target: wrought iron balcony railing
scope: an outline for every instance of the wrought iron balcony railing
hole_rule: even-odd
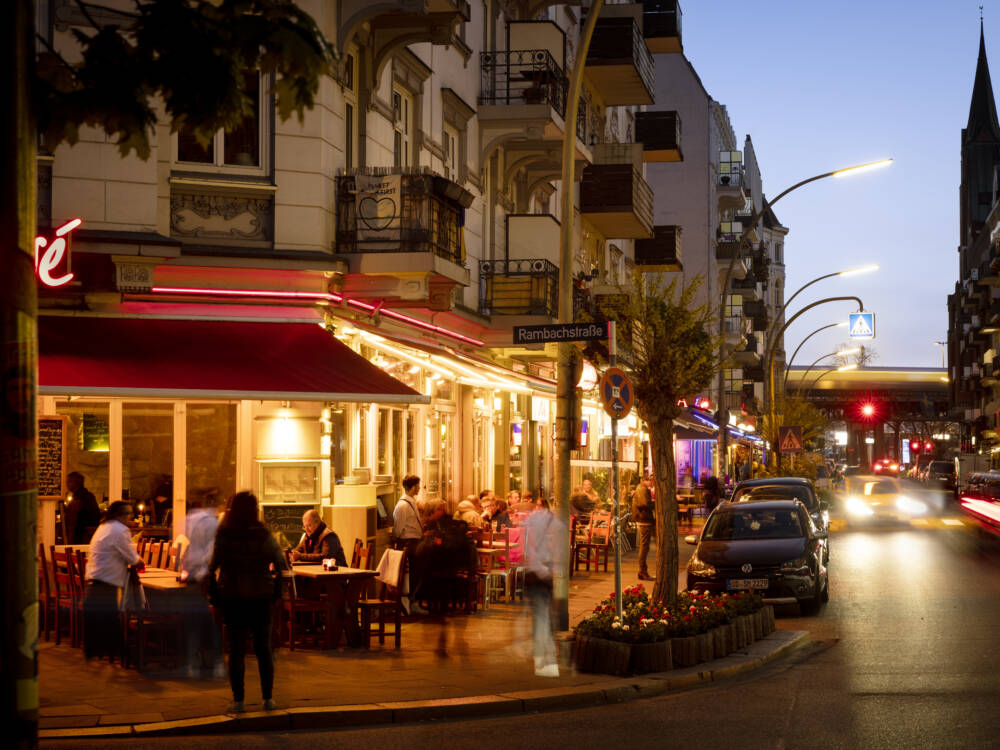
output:
[[[549,104],[564,118],[568,85],[567,78],[549,51],[544,49],[481,52],[481,84],[479,104]]]
[[[480,261],[479,286],[479,312],[483,315],[535,315],[553,318],[558,317],[558,268],[548,260],[542,259]]]

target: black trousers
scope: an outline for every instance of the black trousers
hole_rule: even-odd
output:
[[[121,619],[119,611],[119,587],[101,581],[93,580],[88,582],[83,607],[84,631],[84,652],[87,659],[104,656],[122,658],[124,646],[124,639]]]
[[[252,637],[260,677],[262,697],[265,701],[272,698],[274,678],[274,665],[271,647],[271,626],[273,606],[271,599],[248,599],[246,600],[225,600],[222,605],[223,617],[229,636],[229,675],[234,701],[243,701],[245,696],[244,684],[246,643],[248,634]]]

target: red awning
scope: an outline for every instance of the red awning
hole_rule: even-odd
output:
[[[43,316],[39,318],[39,392],[44,395],[64,395],[196,399],[205,398],[410,403],[427,403],[429,399],[385,373],[315,324],[154,319]]]

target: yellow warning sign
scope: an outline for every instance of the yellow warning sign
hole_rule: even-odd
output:
[[[803,452],[802,437],[802,430],[801,426],[783,426],[779,428],[779,435],[778,444],[780,452],[784,454],[794,454]]]

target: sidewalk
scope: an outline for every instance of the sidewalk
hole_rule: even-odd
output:
[[[535,677],[531,649],[531,619],[529,602],[497,603],[478,614],[417,618],[404,622],[402,647],[398,652],[390,646],[360,649],[276,651],[275,697],[280,710],[268,713],[248,713],[236,718],[222,715],[232,699],[227,680],[190,680],[169,676],[146,675],[102,662],[87,665],[81,650],[42,642],[39,650],[41,738],[111,736],[154,733],[196,733],[367,724],[530,711],[643,697],[720,678],[758,666],[808,641],[804,633],[780,630],[741,653],[690,669],[628,679],[574,672],[567,662],[569,648],[563,649],[560,678]],[[570,622],[575,625],[614,589],[613,557],[607,573],[579,572],[570,579]],[[260,711],[261,701],[254,659],[247,657],[247,711]],[[636,552],[623,554],[623,586],[638,583]],[[690,550],[681,542],[682,569]]]

